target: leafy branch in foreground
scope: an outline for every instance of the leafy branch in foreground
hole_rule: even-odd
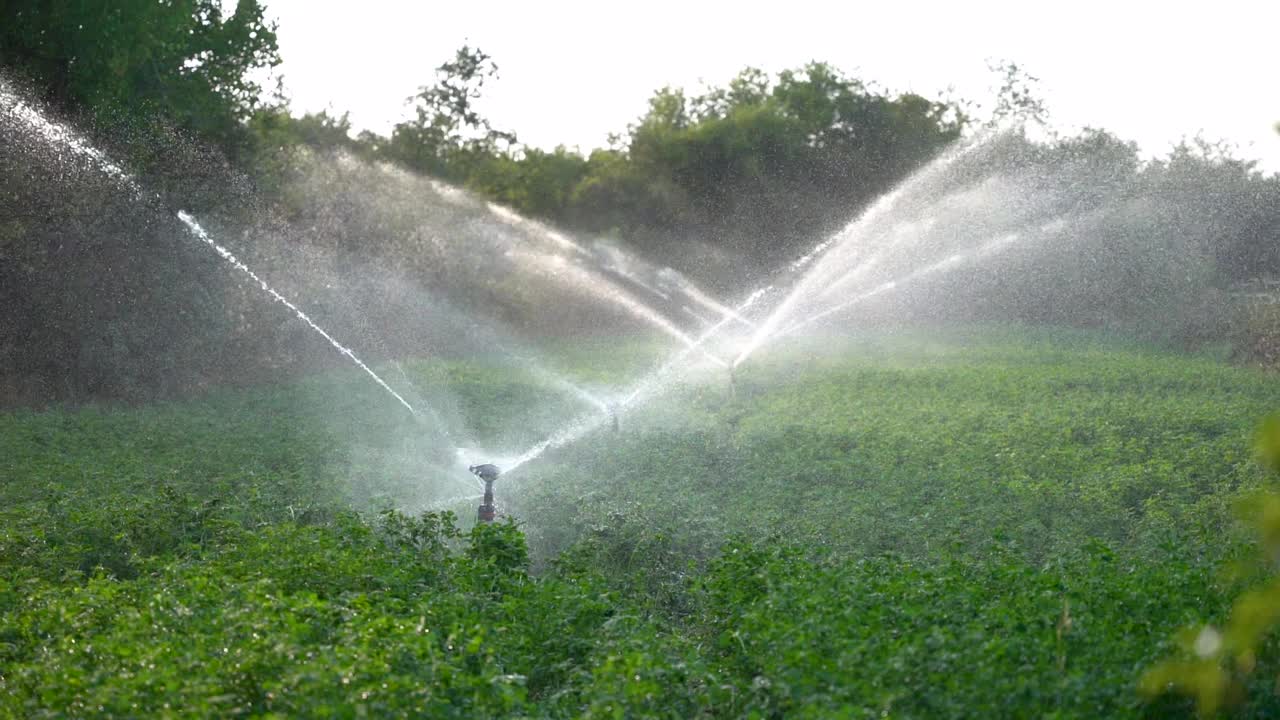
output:
[[[1208,718],[1243,702],[1259,665],[1258,658],[1280,624],[1280,575],[1276,571],[1280,556],[1280,493],[1273,489],[1251,497],[1241,504],[1242,515],[1259,537],[1258,551],[1241,569],[1244,573],[1265,578],[1259,585],[1241,594],[1234,602],[1229,617],[1222,628],[1207,625],[1187,629],[1178,637],[1183,657],[1163,661],[1146,672],[1140,682],[1140,691],[1151,698],[1173,691],[1194,697],[1200,715]],[[1263,422],[1258,432],[1256,445],[1260,461],[1273,473],[1280,473],[1280,414],[1274,414]]]

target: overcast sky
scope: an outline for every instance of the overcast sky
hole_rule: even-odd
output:
[[[432,70],[464,43],[481,47],[498,61],[501,78],[487,87],[483,109],[496,127],[513,130],[529,145],[597,147],[641,114],[652,90],[667,84],[696,90],[702,82],[722,84],[748,64],[773,72],[819,59],[887,88],[933,95],[952,87],[956,96],[989,103],[996,78],[988,69],[989,59],[1014,60],[1036,76],[1055,122],[1068,129],[1086,125],[1105,127],[1155,153],[1196,132],[1236,143],[1242,156],[1261,159],[1268,170],[1280,170],[1280,51],[1280,2],[1054,2],[819,2],[796,0],[770,3],[649,0],[645,2],[433,2],[401,0],[263,0],[278,22],[284,84],[296,111],[349,110],[355,126],[385,132],[407,114],[405,99],[433,78]]]

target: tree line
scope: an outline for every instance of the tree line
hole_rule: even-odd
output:
[[[228,15],[218,0],[121,0],[112,4],[7,0],[0,12],[0,72],[89,135],[164,195],[179,198],[187,209],[231,217],[290,210],[289,183],[301,153],[340,151],[445,180],[521,212],[590,236],[610,236],[660,260],[711,253],[734,259],[728,276],[697,266],[683,268],[721,290],[741,290],[743,267],[762,276],[794,259],[975,126],[990,122],[953,101],[883,90],[819,61],[772,75],[749,67],[726,83],[695,93],[668,87],[653,92],[646,111],[602,149],[536,148],[521,144],[516,129],[497,128],[477,110],[477,101],[499,70],[493,58],[478,48],[464,47],[426,75],[407,118],[386,135],[354,131],[346,114],[291,114],[279,88],[264,87],[263,74],[281,62],[275,29],[259,0],[241,0]],[[182,367],[230,353],[218,334],[239,321],[215,310],[227,297],[226,285],[192,270],[210,259],[174,258],[171,228],[104,191],[97,179],[38,162],[39,149],[8,141],[0,157],[0,300],[11,310],[0,323],[0,360],[9,378],[40,378],[40,393],[66,397],[112,395],[113,376],[139,374],[139,385],[155,386],[156,356]],[[1103,225],[1089,247],[1105,264],[1063,257],[1067,273],[1022,267],[1020,282],[981,286],[983,297],[955,305],[975,317],[1132,328],[1182,342],[1216,341],[1239,330],[1221,311],[1222,300],[1241,282],[1280,274],[1280,181],[1215,145],[1190,140],[1155,162],[1142,159],[1136,146],[1099,129],[1076,136],[1035,140],[1020,135],[1016,149],[1043,176],[1076,183],[1083,207],[1115,196],[1186,198],[1163,207],[1196,213],[1194,238],[1172,221]],[[1007,65],[994,115],[1041,118],[1045,111],[1016,66]],[[1271,352],[1268,319],[1246,340]],[[393,252],[373,244],[361,249],[371,259]]]

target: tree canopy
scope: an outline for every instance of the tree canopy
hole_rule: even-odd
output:
[[[70,0],[6,0],[0,31],[0,66],[28,79],[43,90],[46,100],[69,111],[88,111],[99,123],[131,123],[142,128],[160,118],[233,152],[245,142],[243,124],[262,103],[264,90],[253,71],[271,68],[280,63],[274,26],[266,21],[260,0],[241,0],[227,17],[219,0],[116,0],[109,2],[74,2]]]

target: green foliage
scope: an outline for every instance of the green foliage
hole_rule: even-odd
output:
[[[223,15],[223,4],[215,0],[131,0],[107,3],[20,1],[6,3],[4,24],[0,24],[0,66],[14,69],[46,88],[50,97],[69,111],[87,109],[102,122],[132,124],[141,131],[158,117],[232,150],[243,141],[241,124],[259,104],[263,91],[251,71],[279,64],[274,27],[266,22],[262,5],[255,0],[239,1],[230,17]]]
[[[99,171],[14,125],[0,144],[0,215],[6,219],[0,243],[0,304],[7,308],[0,326],[4,386],[19,389],[4,399],[38,403],[61,399],[152,397],[194,380],[225,336],[228,318],[220,312],[224,277],[204,275],[209,257],[173,242],[184,232],[173,217],[166,222]],[[259,75],[279,62],[275,31],[256,0],[237,2],[229,15],[218,0],[132,0],[89,2],[15,0],[4,3],[0,23],[0,69],[7,87],[32,90],[36,106],[54,118],[71,119],[122,165],[142,177],[151,192],[180,195],[183,207],[196,212],[215,205],[245,210],[245,196],[231,185],[227,156],[247,162],[254,149],[247,121],[263,104]],[[178,366],[187,377],[175,378]]]
[[[503,147],[515,142],[513,134],[496,131],[473,107],[486,80],[497,74],[491,58],[481,50],[465,47],[437,70],[437,82],[415,96],[417,118],[398,125],[379,153],[409,167],[461,183],[528,214],[562,221],[587,231],[623,233],[638,243],[674,242],[693,233],[768,264],[795,253],[800,244],[846,220],[851,209],[870,200],[958,136],[964,119],[952,106],[911,95],[892,97],[872,90],[820,62],[780,74],[775,82],[759,70],[747,69],[726,86],[689,99],[682,91],[664,87],[650,99],[648,112],[635,123],[620,146],[583,155],[560,147],[551,152]]]
[[[415,103],[415,119],[396,125],[385,149],[387,156],[419,171],[456,181],[463,181],[469,176],[471,163],[484,161],[515,141],[514,134],[493,129],[488,121],[475,110],[472,102],[479,98],[485,81],[497,76],[497,66],[488,54],[479,49],[464,46],[456,51],[454,59],[436,68],[437,83],[424,87],[410,101]]]
[[[650,99],[649,111],[630,130],[623,169],[603,164],[604,173],[591,172],[578,196],[608,197],[614,194],[640,198],[639,206],[624,210],[623,218],[608,214],[593,219],[581,208],[568,210],[569,216],[596,229],[620,226],[631,234],[697,234],[770,265],[794,254],[803,243],[846,222],[851,211],[882,192],[957,137],[964,122],[951,106],[912,95],[893,97],[875,91],[822,63],[813,63],[799,70],[781,72],[775,82],[758,70],[748,68],[726,86],[689,98],[680,90],[663,88]]]
[[[1127,561],[1101,545],[1077,559],[1038,568],[1005,549],[930,567],[890,555],[850,562],[772,543],[734,542],[712,562],[703,581],[707,631],[721,665],[743,691],[727,715],[805,717],[938,717],[1028,715],[1063,717],[1137,717],[1145,710],[1132,692],[1132,664],[1155,656],[1161,631],[1200,607],[1196,597],[1213,594],[1210,573],[1178,561],[1157,565]]]
[[[294,179],[305,160],[301,155],[305,152],[343,150],[358,157],[371,158],[374,153],[371,141],[352,139],[353,130],[347,112],[338,117],[325,112],[305,114],[296,118],[281,108],[267,108],[254,113],[248,120],[247,126],[251,141],[251,149],[244,161],[245,168],[256,180],[260,191],[287,206],[290,202],[288,195],[289,180]]]
[[[892,550],[923,558],[953,545],[980,549],[1000,532],[1033,557],[1045,559],[1073,552],[1093,537],[1150,557],[1165,557],[1174,539],[1202,548],[1216,534],[1208,529],[1228,518],[1231,491],[1260,486],[1263,475],[1251,461],[1248,437],[1254,420],[1280,398],[1267,377],[1080,333],[935,329],[917,334],[876,332],[863,328],[852,342],[824,339],[756,357],[737,373],[737,397],[729,398],[718,378],[679,390],[679,410],[660,406],[623,420],[628,432],[569,447],[532,472],[548,477],[546,487],[522,499],[525,517],[564,517],[545,524],[548,542],[571,527],[584,528],[615,511],[634,516],[637,522],[680,537],[725,537],[727,522],[863,554]]]
[[[859,349],[830,347],[803,373],[779,356],[740,375],[737,400],[711,385],[677,389],[679,399],[624,418],[625,432],[548,458],[500,489],[500,501],[524,521],[460,528],[453,513],[354,513],[349,507],[375,507],[373,473],[351,456],[353,428],[363,429],[391,454],[404,441],[363,379],[345,372],[283,387],[213,394],[195,403],[0,414],[0,716],[192,716],[573,717],[823,717],[1015,715],[1070,717],[1166,717],[1187,710],[1175,697],[1146,702],[1133,693],[1134,672],[1169,652],[1165,639],[1200,616],[1225,616],[1232,593],[1213,572],[1229,536],[1219,509],[1262,478],[1248,461],[1247,419],[1277,398],[1263,376],[1081,335],[1042,337],[1022,331],[968,340],[864,336]],[[405,372],[455,386],[463,411],[494,420],[493,407],[545,403],[537,388],[493,368],[415,362]],[[565,352],[588,373],[609,373],[626,360],[609,344]],[[522,432],[493,424],[481,433],[481,443],[523,442]],[[1275,714],[1274,695],[1252,692],[1247,714]],[[1257,652],[1254,678],[1277,672],[1270,650]],[[516,412],[507,422],[522,427],[556,420]]]
[[[526,147],[517,154],[499,154],[480,159],[469,172],[465,180],[467,187],[504,205],[517,209],[523,214],[534,217],[553,218],[562,216],[570,204],[576,187],[585,179],[593,164],[577,153],[560,146],[549,152]]]
[[[501,523],[479,524],[472,528],[467,558],[476,566],[476,574],[490,577],[497,581],[508,579],[525,579],[529,564],[528,549],[523,535],[512,520],[508,519]]]
[[[1237,575],[1252,581],[1249,588],[1235,599],[1220,629],[1212,625],[1188,628],[1182,632],[1179,643],[1180,657],[1163,661],[1143,674],[1140,687],[1144,694],[1153,696],[1172,691],[1193,697],[1201,717],[1214,717],[1221,711],[1238,708],[1250,693],[1263,694],[1263,702],[1278,702],[1280,698],[1268,672],[1277,655],[1276,629],[1280,626],[1280,580],[1275,571],[1280,555],[1280,495],[1273,490],[1249,497],[1242,505],[1242,516],[1257,535],[1257,548],[1253,556],[1233,569]],[[1260,461],[1273,473],[1280,472],[1280,415],[1273,414],[1263,422],[1258,432],[1256,445]]]

